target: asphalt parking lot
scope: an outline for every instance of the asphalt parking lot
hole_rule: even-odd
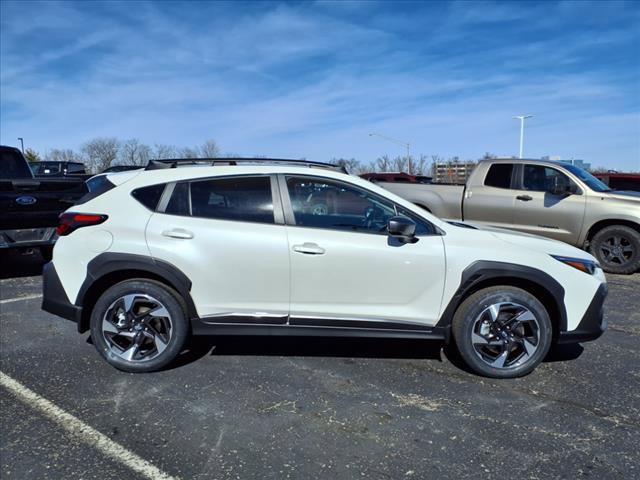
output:
[[[640,276],[609,276],[610,294],[605,307],[610,329],[596,342],[554,351],[544,364],[524,379],[499,381],[485,379],[462,370],[436,345],[423,342],[284,338],[209,338],[196,341],[172,368],[157,373],[136,375],[117,372],[100,359],[85,335],[77,335],[75,324],[40,311],[41,261],[35,257],[13,257],[0,263],[0,369],[4,379],[0,389],[1,434],[0,453],[2,479],[53,478],[105,479],[110,478],[256,479],[269,478],[393,479],[408,478],[640,478]],[[78,427],[5,386],[9,378],[78,421]],[[127,454],[148,463],[132,471]],[[101,434],[107,439],[101,443],[95,436]]]

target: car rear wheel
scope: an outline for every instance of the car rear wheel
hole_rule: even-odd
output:
[[[598,260],[605,272],[617,274],[630,274],[640,270],[640,233],[632,228],[622,225],[613,225],[602,229],[593,237],[590,243],[590,251]]]
[[[184,303],[177,292],[161,283],[149,280],[138,279],[121,282],[111,287],[99,298],[91,314],[91,334],[94,345],[103,358],[114,367],[127,372],[149,372],[163,368],[175,359],[185,345],[189,331]]]
[[[480,375],[496,378],[514,378],[528,374],[538,366],[548,353],[552,337],[552,325],[547,311],[537,298],[522,289],[506,286],[495,286],[478,291],[464,300],[457,310],[452,323],[452,331],[455,342],[462,358],[471,369]]]

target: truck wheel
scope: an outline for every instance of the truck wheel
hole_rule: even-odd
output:
[[[624,225],[613,225],[604,228],[597,232],[590,242],[590,253],[598,259],[605,272],[617,274],[630,274],[640,270],[640,233],[632,228]]]
[[[452,331],[455,342],[462,358],[469,367],[480,375],[495,378],[514,378],[528,374],[538,366],[548,353],[552,338],[552,325],[546,309],[538,299],[524,290],[508,286],[496,286],[483,289],[467,297],[456,311],[452,324]]]
[[[144,279],[134,279],[121,282],[111,287],[99,298],[92,311],[90,321],[92,341],[97,350],[106,361],[117,369],[129,372],[150,372],[163,368],[176,358],[187,341],[189,329],[184,303],[178,293],[160,282]]]

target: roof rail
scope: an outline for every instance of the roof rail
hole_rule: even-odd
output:
[[[262,158],[184,158],[180,159],[162,159],[150,160],[145,170],[151,170],[171,168],[188,165],[208,165],[212,166],[221,165],[233,166],[243,164],[263,164],[286,165],[299,166],[313,168],[323,168],[338,171],[344,173],[348,173],[345,167],[333,164],[322,162],[304,160],[288,159]]]

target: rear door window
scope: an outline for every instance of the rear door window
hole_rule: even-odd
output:
[[[484,185],[499,188],[509,189],[511,186],[511,182],[514,164],[506,163],[493,163],[490,167],[485,178]]]
[[[164,213],[214,219],[264,223],[274,223],[274,208],[271,187],[271,179],[267,176],[258,176],[254,177],[233,177],[209,179],[178,183]]]

